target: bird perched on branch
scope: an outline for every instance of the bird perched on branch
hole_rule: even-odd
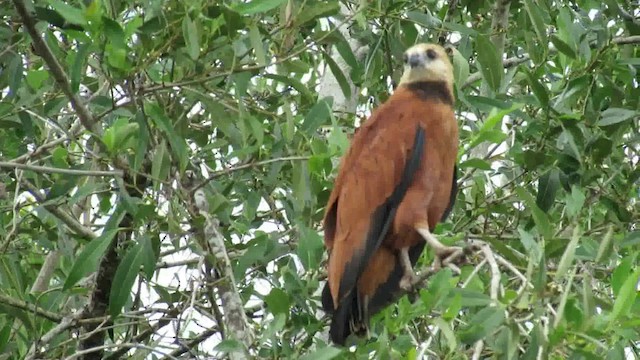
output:
[[[431,233],[437,223],[444,220],[452,208],[456,193],[456,162],[458,147],[458,129],[453,107],[453,69],[446,50],[436,44],[417,44],[404,52],[404,72],[396,90],[386,102],[378,107],[353,137],[350,148],[342,160],[339,172],[327,205],[324,220],[324,237],[329,256],[327,268],[328,280],[323,290],[322,301],[324,310],[332,316],[330,336],[334,343],[343,345],[351,333],[362,335],[368,331],[368,318],[396,300],[402,292],[411,290],[418,280],[413,268],[427,243],[435,253],[435,268],[448,264],[464,255],[461,247],[445,246]]]

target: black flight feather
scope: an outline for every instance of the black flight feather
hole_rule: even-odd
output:
[[[404,169],[399,183],[389,197],[380,205],[376,209],[372,215],[369,230],[366,236],[363,252],[360,256],[356,256],[345,265],[339,288],[339,304],[333,313],[330,331],[330,336],[333,342],[343,346],[351,332],[352,326],[368,320],[355,318],[362,313],[362,305],[356,289],[358,280],[362,274],[367,263],[375,251],[379,248],[387,234],[392,223],[399,205],[404,197],[421,163],[424,151],[425,138],[424,129],[418,125],[416,131],[413,148],[410,157],[406,160]],[[330,291],[323,290],[323,307],[326,301],[326,295],[331,296]]]

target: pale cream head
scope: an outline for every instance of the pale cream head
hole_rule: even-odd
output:
[[[453,80],[454,82],[453,68],[447,50],[441,46],[434,44],[421,43],[413,46],[406,50],[403,57],[404,67],[404,72],[400,80],[399,85],[404,85],[417,82],[428,81],[441,81],[446,83],[448,88],[453,92]]]

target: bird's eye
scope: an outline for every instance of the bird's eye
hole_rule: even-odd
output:
[[[437,53],[432,49],[428,49],[426,53],[427,57],[432,60],[436,58],[437,57]]]
[[[403,56],[403,61],[405,64],[408,63],[408,55],[405,53]]]

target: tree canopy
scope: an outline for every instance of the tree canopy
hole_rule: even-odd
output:
[[[79,359],[284,358],[323,359],[341,358],[606,359],[640,358],[640,205],[640,11],[636,1],[464,0],[250,0],[244,1],[16,0],[0,2],[0,237],[0,359]],[[327,318],[320,308],[320,291],[326,276],[321,221],[341,156],[348,147],[350,135],[391,92],[400,75],[403,50],[418,42],[452,43],[456,82],[456,112],[460,127],[459,192],[451,217],[434,231],[445,243],[484,240],[492,250],[475,254],[459,274],[445,268],[429,277],[413,303],[405,296],[373,319],[370,336],[345,349],[327,341]],[[434,254],[425,251],[416,270],[426,272]]]

